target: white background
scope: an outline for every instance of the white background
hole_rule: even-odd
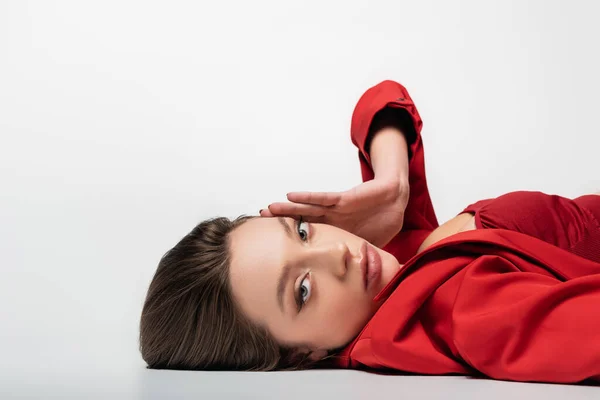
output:
[[[0,394],[7,396],[26,386],[50,392],[60,387],[101,390],[118,386],[137,393],[147,371],[137,349],[139,315],[146,290],[160,257],[197,223],[209,217],[254,214],[272,202],[284,200],[286,192],[300,190],[345,190],[361,182],[357,151],[349,139],[350,116],[357,100],[366,89],[387,78],[406,85],[424,121],[423,135],[430,192],[440,222],[444,222],[472,202],[516,190],[538,190],[570,197],[600,191],[598,116],[600,81],[598,6],[596,1],[243,1],[138,2],[122,1],[0,1],[0,271]]]

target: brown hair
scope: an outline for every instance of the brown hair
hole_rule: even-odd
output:
[[[201,222],[162,257],[149,288],[142,312],[140,326],[140,351],[149,368],[264,371],[278,369],[302,369],[310,364],[307,357],[298,356],[293,349],[281,347],[265,328],[252,323],[242,312],[235,302],[231,290],[229,276],[230,254],[229,234],[237,227],[256,216],[243,215],[232,221],[225,217],[214,218]]]

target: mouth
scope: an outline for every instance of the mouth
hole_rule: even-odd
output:
[[[380,256],[376,249],[367,242],[364,242],[361,251],[361,271],[363,275],[364,285],[365,290],[367,291],[380,279],[382,270],[382,261]]]

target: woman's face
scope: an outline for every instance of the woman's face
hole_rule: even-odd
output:
[[[380,305],[371,301],[391,279],[401,267],[394,256],[373,246],[382,259],[381,275],[370,283],[366,289],[361,263],[365,258],[365,240],[346,231],[330,225],[304,222],[289,218],[277,217],[269,218],[261,217],[249,220],[233,231],[230,236],[231,252],[230,279],[234,297],[248,317],[257,324],[265,326],[280,344],[296,348],[302,351],[313,351],[313,358],[322,357],[329,350],[344,346],[355,338]]]

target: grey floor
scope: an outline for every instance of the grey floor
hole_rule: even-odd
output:
[[[147,370],[141,367],[127,372],[89,372],[76,370],[59,372],[53,371],[4,375],[0,379],[0,399],[44,398],[77,399],[256,399],[368,399],[372,398],[417,399],[447,399],[458,398],[462,400],[479,399],[496,400],[536,399],[557,400],[600,399],[600,386],[538,384],[498,381],[452,376],[433,377],[419,376],[401,376],[379,375],[360,371],[330,370],[291,372],[256,373],[174,371]]]

